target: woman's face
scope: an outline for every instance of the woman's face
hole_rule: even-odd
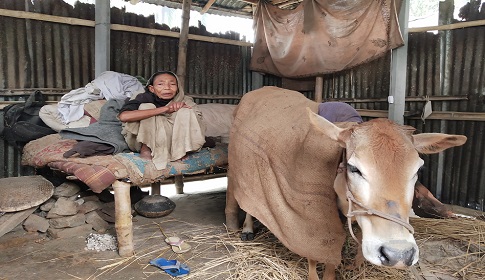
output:
[[[173,75],[166,73],[165,74],[161,74],[156,76],[154,79],[153,84],[148,87],[149,91],[153,93],[162,99],[172,99],[177,93],[178,88],[176,79]]]

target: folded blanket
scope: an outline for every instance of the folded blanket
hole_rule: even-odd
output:
[[[129,151],[129,149],[121,132],[122,130],[122,123],[117,117],[119,110],[124,105],[124,100],[112,99],[105,103],[101,109],[100,117],[98,122],[92,124],[87,127],[62,129],[59,133],[63,138],[77,140],[88,141],[110,145],[114,147],[114,154]]]

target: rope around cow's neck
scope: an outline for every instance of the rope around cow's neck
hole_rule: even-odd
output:
[[[353,232],[351,224],[351,220],[353,216],[360,215],[375,215],[382,218],[386,219],[401,225],[410,231],[411,234],[414,234],[414,228],[407,222],[402,219],[371,208],[367,207],[358,201],[356,200],[354,196],[350,190],[348,181],[347,174],[345,174],[346,178],[345,177],[346,183],[346,195],[348,202],[349,206],[348,207],[348,211],[346,216],[349,230],[354,240],[360,245],[360,241],[358,240]],[[339,167],[339,172],[344,172],[346,161],[345,149],[343,156],[343,161],[344,167]],[[354,203],[364,210],[356,210],[352,211],[352,203]]]
[[[349,189],[347,184],[346,194],[349,204],[347,218],[349,230],[353,238],[360,244],[353,232],[351,225],[351,218],[357,215],[375,215],[399,224],[408,229],[411,234],[414,234],[414,228],[407,222],[402,219],[385,213],[377,210],[371,209],[365,206],[361,203],[357,201]],[[365,210],[356,210],[352,211],[352,203],[354,203]]]

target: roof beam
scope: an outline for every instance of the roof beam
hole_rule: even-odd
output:
[[[206,4],[202,9],[200,12],[201,16],[202,15],[209,10],[212,5],[213,5],[216,0],[209,0]]]
[[[239,0],[239,1],[247,3],[256,5],[259,1],[260,0]]]

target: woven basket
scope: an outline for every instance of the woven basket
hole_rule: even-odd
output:
[[[15,212],[31,208],[39,205],[48,200],[54,194],[54,187],[52,183],[41,176],[38,175],[34,176],[13,177],[0,179],[0,212]]]

